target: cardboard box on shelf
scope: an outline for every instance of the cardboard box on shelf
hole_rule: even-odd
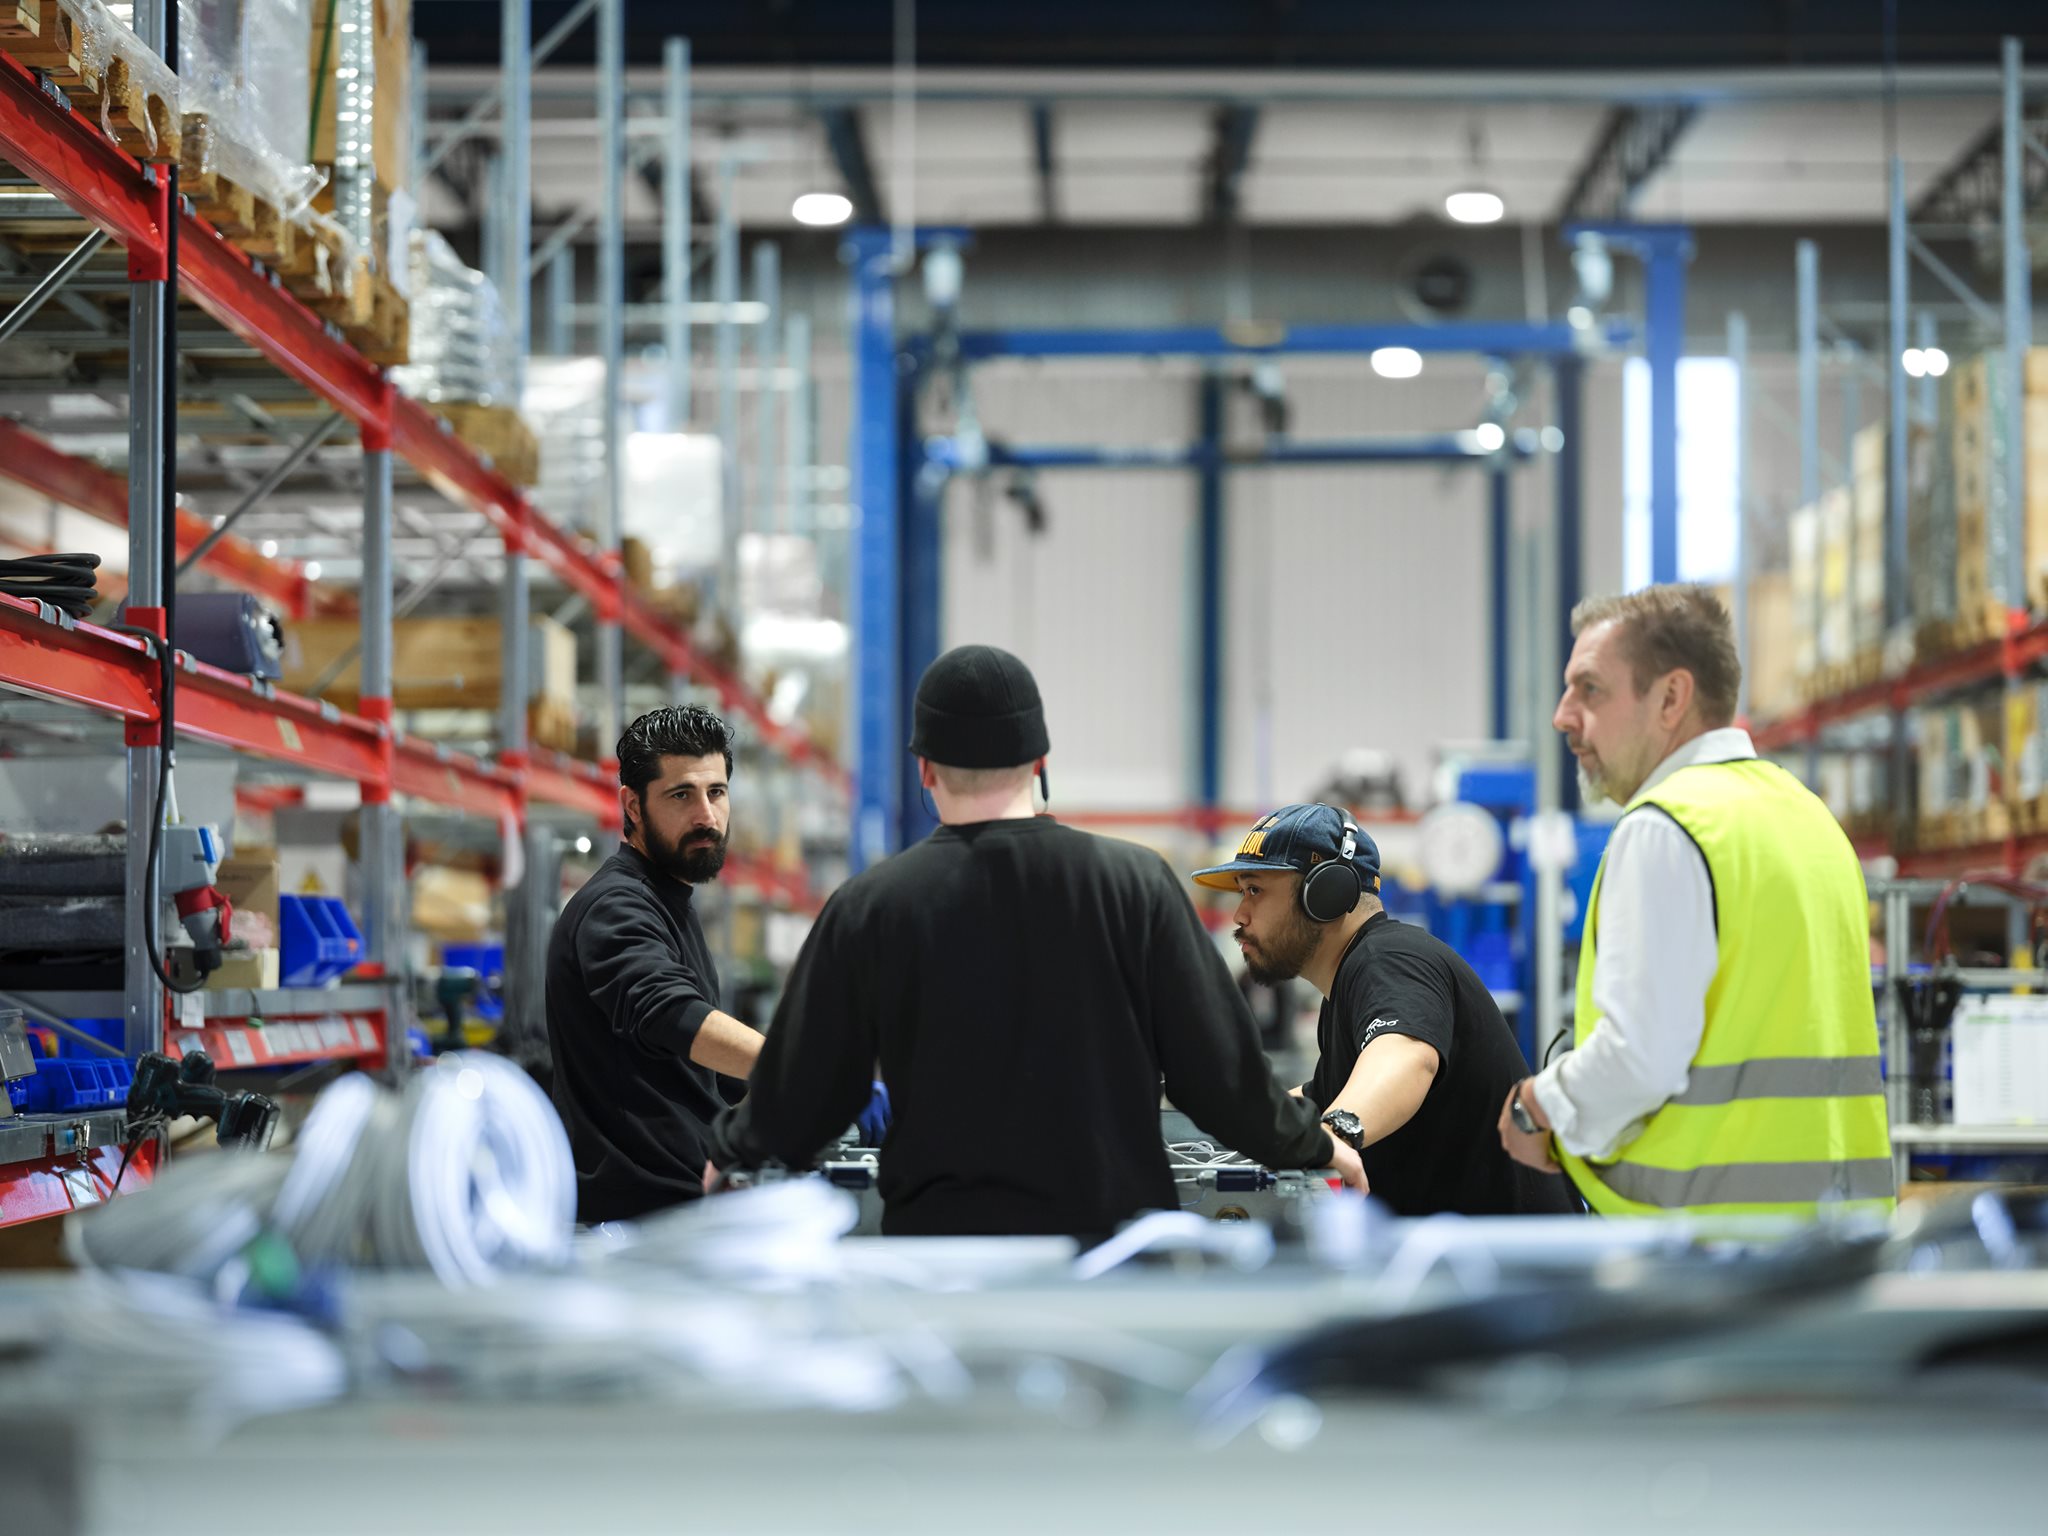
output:
[[[231,940],[248,946],[247,950],[229,949],[222,965],[206,979],[207,990],[273,989],[279,985],[280,863],[275,849],[250,848],[220,863],[215,884],[232,905]]]
[[[496,708],[504,676],[500,626],[497,618],[406,618],[393,625],[393,697],[400,709]],[[282,687],[292,692],[307,692],[342,654],[357,643],[361,631],[356,619],[304,619],[287,626]],[[530,696],[562,701],[573,711],[576,670],[576,647],[574,633],[549,618],[537,616],[531,621],[529,657]],[[328,699],[354,700],[360,691],[359,661],[353,657],[321,694]]]
[[[1749,632],[1748,706],[1751,719],[1770,720],[1793,712],[1799,707],[1797,659],[1799,648],[1799,629],[1794,612],[1791,577],[1787,572],[1772,572],[1751,577],[1747,599],[1747,620]],[[815,718],[808,720],[815,737],[822,722]]]
[[[1820,580],[1820,518],[1817,506],[1795,508],[1788,521],[1790,603],[1795,644],[1793,663],[1796,677],[1809,678],[1820,666],[1818,643],[1818,611]]]
[[[1821,594],[1820,629],[1817,653],[1820,666],[1846,665],[1853,657],[1855,638],[1852,580],[1854,527],[1852,498],[1846,488],[1838,487],[1824,493],[1819,506],[1821,541],[1820,568]]]

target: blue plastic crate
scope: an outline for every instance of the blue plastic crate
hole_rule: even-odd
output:
[[[337,898],[313,895],[285,895],[280,897],[280,984],[286,987],[322,987],[352,969],[362,956],[362,936],[343,903]]]
[[[34,1075],[10,1086],[10,1095],[21,1112],[33,1114],[53,1114],[120,1106],[125,1103],[134,1075],[133,1063],[121,1058],[100,1057],[39,1061]],[[23,1090],[16,1098],[15,1089]]]

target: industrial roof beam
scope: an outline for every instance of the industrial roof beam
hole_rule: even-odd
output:
[[[1637,194],[1667,163],[1675,145],[1697,115],[1697,107],[1682,102],[1643,106],[1619,106],[1610,110],[1588,158],[1573,177],[1558,216],[1561,223],[1626,219]]]
[[[2002,113],[1938,176],[1922,191],[1910,210],[1909,224],[1938,226],[1993,225],[2001,218],[2004,177],[2005,124]],[[2029,211],[2048,204],[2048,163],[2038,155],[2025,155],[2022,168],[2024,205]],[[2048,96],[2029,95],[2023,104],[2023,133],[2048,134]]]
[[[1259,117],[1258,107],[1240,103],[1219,107],[1212,121],[1212,142],[1207,161],[1204,218],[1210,224],[1234,223],[1241,214],[1241,181],[1249,162]]]
[[[855,221],[864,224],[887,223],[859,118],[855,108],[840,106],[827,109],[820,115],[829,148],[853,206]]]

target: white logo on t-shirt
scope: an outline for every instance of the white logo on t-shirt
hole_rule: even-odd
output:
[[[1361,1050],[1368,1044],[1376,1033],[1382,1030],[1399,1027],[1398,1019],[1380,1018],[1375,1018],[1367,1027],[1361,1040]]]

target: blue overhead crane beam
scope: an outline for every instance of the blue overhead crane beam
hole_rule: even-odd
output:
[[[970,361],[1007,357],[1176,356],[1193,358],[1283,354],[1366,354],[1384,348],[1408,348],[1421,353],[1474,353],[1497,356],[1569,354],[1625,346],[1634,334],[1627,324],[1613,321],[1595,331],[1581,331],[1565,323],[1474,322],[1433,325],[1254,325],[1237,328],[1175,327],[1102,330],[1038,330],[962,331],[958,337],[959,355]],[[921,339],[911,342],[912,354],[922,356],[929,344]]]

